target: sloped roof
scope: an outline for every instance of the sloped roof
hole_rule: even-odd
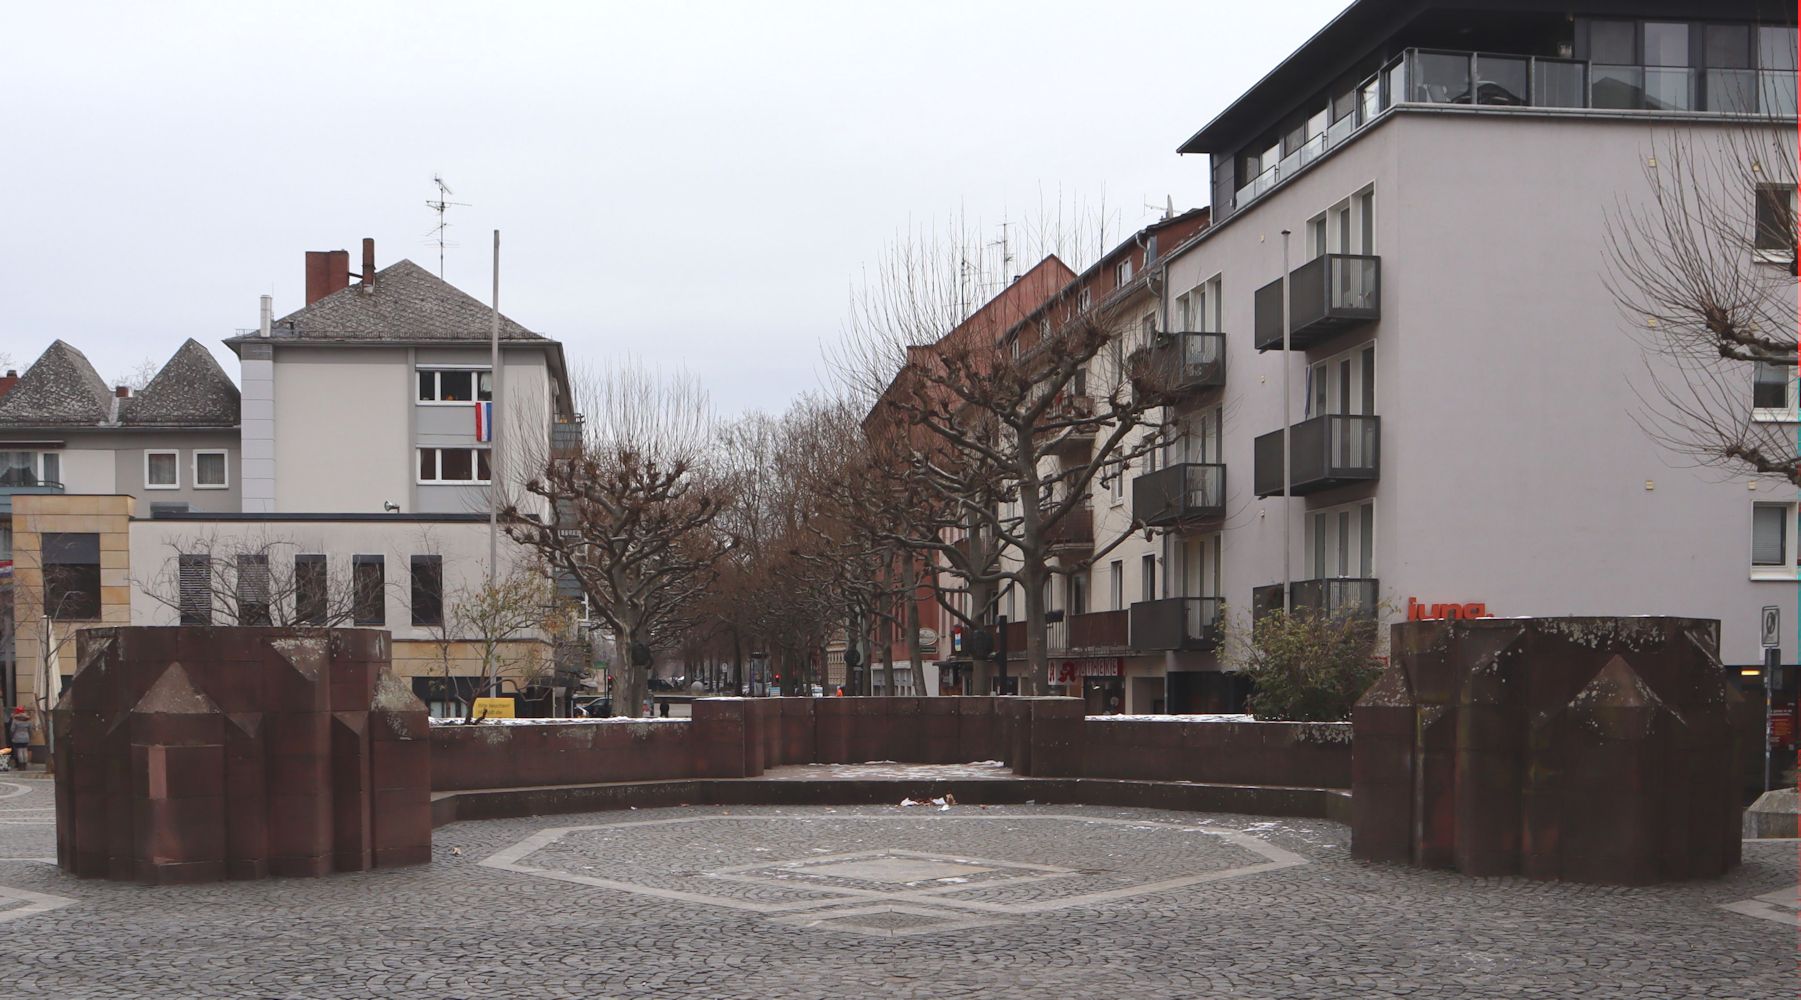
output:
[[[240,422],[240,392],[207,349],[191,337],[184,343],[144,389],[122,403],[120,423],[124,425],[192,426],[203,425],[234,426]]]
[[[28,426],[43,425],[99,425],[108,422],[112,415],[112,393],[83,353],[59,338],[51,344],[4,397],[0,397],[0,425]]]
[[[403,259],[376,273],[372,288],[352,284],[274,322],[271,333],[272,340],[335,342],[489,342],[493,309],[410,261]],[[507,341],[543,341],[548,340],[502,315],[500,337]],[[231,338],[227,343],[234,346],[262,339],[253,334]]]

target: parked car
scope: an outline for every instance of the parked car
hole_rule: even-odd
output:
[[[577,700],[574,706],[574,710],[580,717],[591,718],[609,718],[612,714],[611,696],[603,696]]]

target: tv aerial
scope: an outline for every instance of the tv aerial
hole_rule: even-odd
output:
[[[443,280],[445,268],[445,248],[458,245],[447,240],[449,224],[446,217],[447,209],[451,207],[469,207],[469,203],[451,201],[447,198],[454,193],[443,180],[440,174],[434,173],[432,182],[438,187],[438,198],[428,200],[424,203],[438,215],[438,224],[427,236],[428,242],[435,242],[438,248],[439,264],[439,277]]]

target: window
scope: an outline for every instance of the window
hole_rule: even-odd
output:
[[[93,620],[101,618],[99,536],[94,533],[44,533],[41,540],[41,548],[47,616],[59,620]]]
[[[434,626],[443,624],[443,602],[442,557],[435,555],[416,555],[411,557],[411,612],[412,624],[416,626]]]
[[[1112,610],[1123,610],[1125,606],[1123,600],[1123,561],[1115,560],[1110,563],[1110,587]]]
[[[487,401],[492,400],[492,373],[486,369],[437,369],[419,368],[418,373],[418,401],[424,403],[464,403],[478,400]]]
[[[1796,372],[1794,365],[1781,365],[1758,362],[1755,367],[1753,382],[1753,396],[1754,418],[1761,421],[1796,421],[1798,405]]]
[[[237,562],[236,598],[238,609],[237,624],[244,626],[266,626],[272,624],[270,601],[271,586],[267,554],[239,554]]]
[[[1124,476],[1126,469],[1124,461],[1113,463],[1112,475],[1108,477],[1108,484],[1110,501],[1115,505],[1123,503],[1124,491]]]
[[[145,451],[145,488],[150,489],[179,489],[179,451]]]
[[[1116,265],[1116,284],[1119,286],[1125,286],[1132,278],[1134,273],[1133,266],[1133,262],[1129,257]]]
[[[1355,200],[1359,231],[1359,244],[1356,252],[1367,255],[1372,255],[1376,253],[1374,238],[1374,188],[1368,188],[1356,195]]]
[[[1141,558],[1141,601],[1156,601],[1156,572],[1155,555],[1147,554]]]
[[[1305,391],[1306,417],[1310,418],[1325,415],[1375,415],[1376,370],[1374,360],[1375,344],[1369,343],[1308,366],[1307,375],[1308,386]]]
[[[1156,316],[1153,312],[1142,317],[1140,325],[1140,345],[1147,347],[1155,342],[1157,332],[1157,323]]]
[[[195,489],[223,489],[228,488],[227,453],[223,451],[194,451],[193,481]]]
[[[0,486],[32,486],[42,484],[60,484],[60,454],[56,452],[10,451],[0,451]]]
[[[1067,598],[1066,605],[1070,614],[1086,614],[1088,610],[1087,589],[1087,574],[1078,572],[1070,574],[1067,578]]]
[[[385,626],[385,561],[382,555],[354,555],[353,560],[353,624],[360,626]]]
[[[320,626],[326,625],[328,596],[327,557],[322,554],[303,554],[295,556],[295,619],[298,624]]]
[[[203,554],[191,555],[184,554],[178,557],[178,599],[179,621],[180,625],[212,625],[211,557]]]
[[[1090,308],[1091,300],[1090,290],[1085,287],[1078,293],[1078,310],[1085,311]]]
[[[1756,190],[1754,248],[1756,258],[1761,261],[1787,264],[1795,258],[1795,188],[1791,186],[1761,185]]]
[[[1762,503],[1753,505],[1751,579],[1794,580],[1797,557],[1795,530],[1796,505],[1791,503]]]
[[[490,481],[489,448],[422,448],[418,450],[419,462],[419,483],[435,483],[485,484]]]

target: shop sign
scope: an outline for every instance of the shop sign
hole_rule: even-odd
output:
[[[1487,611],[1485,603],[1424,603],[1415,598],[1409,597],[1407,607],[1407,621],[1455,619],[1470,619],[1492,617]]]
[[[485,718],[498,719],[503,718],[510,719],[515,717],[515,700],[509,697],[481,697],[474,700],[472,717],[478,720]]]
[[[1052,683],[1066,685],[1075,684],[1083,677],[1122,677],[1124,673],[1123,668],[1123,658],[1103,658],[1101,659],[1069,660],[1052,666]]]
[[[1795,731],[1796,711],[1794,707],[1775,707],[1770,711],[1769,728],[1769,742],[1772,747],[1786,747],[1795,741]]]

